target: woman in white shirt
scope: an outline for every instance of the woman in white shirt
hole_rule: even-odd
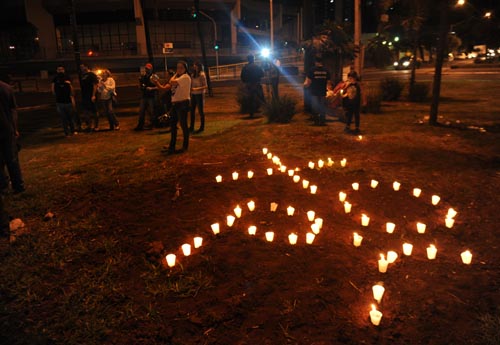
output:
[[[199,133],[204,131],[205,118],[204,111],[204,101],[205,91],[207,88],[207,83],[205,74],[203,70],[203,66],[200,62],[195,62],[193,66],[193,73],[191,78],[192,82],[191,89],[191,109],[190,128],[190,132],[194,132],[196,107],[197,108],[200,116],[200,128],[195,132]]]
[[[102,73],[102,78],[99,82],[97,90],[99,94],[99,98],[103,109],[106,116],[107,116],[110,127],[110,130],[119,130],[119,123],[114,112],[113,105],[113,97],[117,96],[115,91],[116,85],[114,79],[113,79],[109,70],[105,69]]]

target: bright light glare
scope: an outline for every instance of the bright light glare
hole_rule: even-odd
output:
[[[268,58],[270,55],[270,50],[267,48],[263,48],[261,51],[261,56],[264,58]]]
[[[463,6],[465,4],[465,0],[458,0],[457,3],[458,6]]]
[[[492,13],[490,12],[486,12],[484,15],[484,17],[488,19],[491,18]]]

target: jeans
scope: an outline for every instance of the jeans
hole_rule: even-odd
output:
[[[97,111],[95,103],[91,100],[87,99],[82,99],[82,111],[84,115],[84,119],[88,130],[89,129],[92,128],[91,126],[92,119],[93,121],[93,128],[98,128],[99,122]]]
[[[104,112],[108,120],[111,131],[112,130],[119,126],[119,123],[114,112],[112,99],[111,98],[107,100],[101,100],[101,105]]]
[[[73,105],[70,103],[56,103],[56,109],[58,113],[60,116],[64,132],[66,136],[72,134],[75,130],[73,122]]]
[[[146,111],[150,112],[149,113],[149,126],[153,126],[154,122],[155,110],[155,98],[153,97],[143,97],[140,102],[139,117],[137,128],[141,128],[140,129],[144,128]]]
[[[319,96],[311,95],[311,103],[313,114],[315,117],[316,122],[320,124],[324,124],[325,122],[325,114],[326,110],[325,105],[325,96]]]
[[[8,178],[5,172],[5,166],[9,174],[12,187],[16,192],[24,191],[24,183],[21,171],[18,155],[18,149],[15,136],[11,135],[6,138],[0,138],[0,188],[7,188],[8,184]]]
[[[191,109],[190,126],[190,130],[192,131],[194,130],[195,122],[195,117],[196,109],[197,107],[199,112],[200,118],[200,130],[204,130],[205,119],[204,110],[204,94],[192,94],[191,97]]]
[[[180,120],[181,127],[183,134],[183,150],[187,150],[189,143],[189,130],[187,122],[188,113],[189,109],[189,100],[179,102],[175,103],[174,102],[171,113],[172,118],[171,127],[171,139],[169,147],[169,152],[174,153],[175,149],[177,137],[177,124]]]
[[[360,125],[360,109],[355,107],[346,107],[345,110],[346,122],[346,126],[349,127],[350,127],[352,120],[352,119],[354,115],[355,125],[356,129],[359,129]]]

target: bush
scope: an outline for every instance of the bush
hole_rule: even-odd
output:
[[[287,95],[283,95],[278,99],[273,99],[268,103],[264,104],[264,113],[267,117],[270,123],[289,123],[294,115],[295,113],[295,108],[297,103],[294,99]]]
[[[239,105],[239,112],[242,114],[246,114],[250,112],[251,106],[251,100],[248,93],[247,89],[245,85],[240,84],[236,97],[236,100]],[[255,109],[253,111],[258,112],[261,105],[260,101],[256,100],[257,104],[254,105]]]
[[[382,92],[378,88],[374,87],[367,87],[363,89],[365,104],[363,106],[363,112],[370,113],[375,113],[373,114],[381,113]]]
[[[429,94],[430,88],[430,84],[426,83],[415,83],[413,87],[410,88],[409,96],[409,100],[413,102],[423,102],[427,100]]]
[[[405,84],[398,79],[389,77],[384,79],[380,83],[380,88],[382,96],[382,100],[387,101],[395,101],[399,100],[401,94]]]

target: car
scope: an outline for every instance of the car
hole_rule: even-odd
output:
[[[486,54],[478,54],[474,61],[475,64],[488,63],[493,63],[497,60],[494,53],[490,53]]]
[[[393,65],[396,70],[400,70],[411,69],[414,62],[415,64],[416,62],[416,68],[420,68],[420,63],[421,65],[420,59],[416,59],[415,63],[415,58],[412,56],[405,56],[394,62]]]

